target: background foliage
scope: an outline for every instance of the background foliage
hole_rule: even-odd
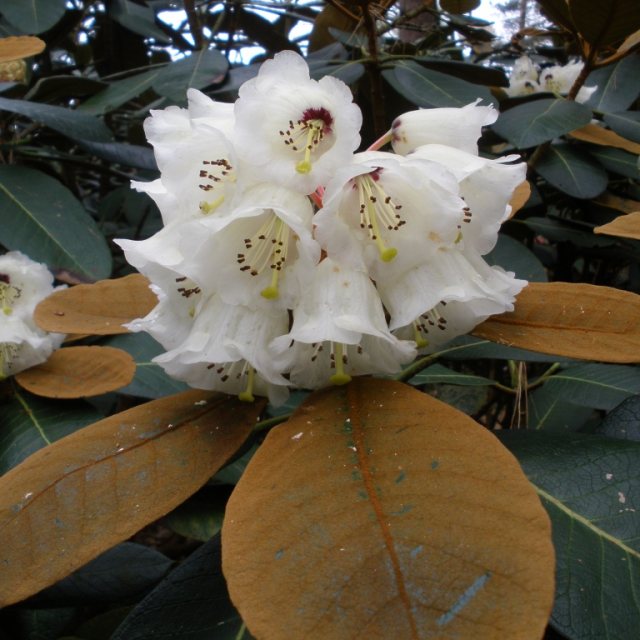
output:
[[[634,293],[640,293],[640,110],[639,17],[635,0],[542,0],[532,20],[505,37],[496,37],[489,23],[470,14],[480,1],[400,2],[201,2],[174,0],[4,0],[0,6],[0,124],[0,244],[48,264],[60,281],[74,286],[131,274],[112,238],[146,238],[161,227],[160,214],[148,196],[129,189],[129,180],[153,180],[158,173],[141,126],[151,110],[185,102],[186,88],[196,87],[218,100],[234,100],[240,84],[257,72],[258,63],[279,50],[292,49],[306,54],[314,77],[332,74],[348,83],[365,115],[364,141],[367,145],[387,129],[394,116],[416,107],[460,107],[478,99],[495,105],[502,115],[481,139],[481,151],[488,157],[520,152],[529,164],[530,195],[504,229],[490,260],[535,283],[558,282],[616,288],[527,289],[519,309],[534,320],[525,337],[494,321],[409,368],[402,376],[411,386],[443,400],[493,431],[517,457],[552,520],[557,565],[556,599],[546,638],[633,638],[639,627],[640,479],[638,306]],[[37,480],[45,503],[62,482],[68,491],[87,491],[97,531],[69,531],[65,553],[51,557],[51,528],[1,524],[12,565],[0,578],[5,607],[0,612],[0,640],[77,638],[84,640],[150,638],[161,632],[182,639],[250,637],[228,597],[220,566],[219,532],[227,499],[269,428],[288,415],[308,394],[295,392],[286,408],[267,408],[257,429],[252,430],[261,406],[245,414],[209,399],[202,433],[184,408],[196,398],[188,395],[162,434],[152,428],[153,419],[171,412],[175,401],[162,399],[185,390],[149,361],[161,350],[147,335],[118,333],[113,327],[145,310],[145,284],[129,279],[87,301],[88,291],[78,287],[79,301],[42,311],[42,325],[65,314],[79,349],[106,347],[126,352],[132,375],[102,389],[98,373],[124,370],[123,360],[109,361],[108,350],[87,358],[70,400],[59,382],[70,371],[54,369],[54,380],[23,376],[3,386],[0,419],[0,470],[4,473],[2,517],[14,517],[16,491],[28,496]],[[565,64],[574,56],[586,61],[584,84],[598,88],[585,105],[551,93],[508,98],[509,69],[524,52],[540,65]],[[79,464],[94,445],[96,484],[75,489],[65,472],[41,478],[42,462],[63,452],[65,465]],[[141,492],[147,501],[125,498],[118,512],[100,487],[112,459],[134,471],[120,478],[120,498]],[[126,424],[149,427],[141,447],[131,432],[120,433],[107,452],[99,434],[111,438],[126,420],[125,410],[137,411]],[[20,63],[15,35],[38,35],[47,47]],[[38,540],[45,552],[35,579],[28,569]],[[164,469],[151,484],[140,472],[150,461]],[[70,502],[71,521],[81,528],[78,503]],[[211,433],[232,424],[224,442]],[[562,303],[581,311],[569,320]],[[280,596],[275,585],[261,606]],[[101,425],[88,436],[87,424]],[[379,411],[379,425],[390,418]]]

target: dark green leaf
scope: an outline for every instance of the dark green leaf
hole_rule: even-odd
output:
[[[465,386],[490,386],[494,384],[494,380],[480,376],[455,371],[439,364],[435,364],[425,369],[409,380],[409,384],[415,385],[444,383]]]
[[[78,107],[78,111],[90,114],[100,115],[112,111],[132,99],[140,95],[150,88],[155,80],[158,78],[165,67],[159,67],[142,73],[140,73],[125,79],[111,82],[107,88],[88,99]]]
[[[3,0],[1,9],[4,17],[10,22],[21,30],[24,34],[39,34],[51,28],[61,19],[65,12],[66,6],[66,0]]]
[[[106,242],[93,218],[86,212],[70,191],[56,180],[39,171],[21,166],[7,165],[0,167],[0,243],[10,249],[21,250],[33,259],[43,262],[55,269],[66,269],[82,277],[94,280],[106,278],[111,274],[111,254]]]
[[[559,26],[562,26],[570,31],[575,31],[575,27],[573,24],[566,0],[538,0],[542,13],[548,17],[553,22]]]
[[[242,455],[219,471],[214,477],[212,481],[214,484],[233,485],[237,484],[243,474],[251,459],[258,449],[259,445],[254,445]]]
[[[636,111],[621,111],[613,113],[606,113],[604,116],[605,123],[614,131],[620,135],[628,139],[636,142],[640,142],[640,112]]]
[[[270,404],[267,407],[267,414],[271,417],[283,415],[291,412],[298,408],[298,407],[306,398],[310,392],[302,390],[293,390],[284,404],[275,407]]]
[[[565,193],[576,198],[587,199],[595,198],[605,190],[608,184],[608,176],[604,169],[585,154],[574,149],[571,145],[564,143],[549,146],[535,166],[535,171],[553,186]]]
[[[92,95],[104,88],[108,83],[84,76],[68,75],[56,75],[40,78],[30,90],[25,95],[23,99],[42,103],[64,98]]]
[[[34,396],[23,390],[16,390],[12,399],[1,405],[0,416],[0,475],[5,473],[39,449],[73,432],[101,419],[103,416],[92,406],[82,401],[55,401]]]
[[[229,487],[206,487],[190,498],[163,518],[163,523],[175,532],[185,537],[205,542],[214,537],[221,530],[225,506],[228,498]]]
[[[91,115],[67,108],[24,100],[17,100],[5,98],[0,98],[0,110],[19,114],[41,123],[73,139],[83,139],[101,142],[108,142],[113,138],[112,133],[101,120]]]
[[[528,397],[528,428],[547,431],[569,432],[578,431],[593,414],[593,409],[568,402],[563,392],[548,385],[544,386],[533,391]]]
[[[21,607],[14,614],[21,633],[20,638],[27,638],[31,640],[61,640],[64,636],[60,636],[68,628],[78,621],[79,613],[77,609],[68,607],[63,608],[35,609],[27,607]],[[16,640],[16,635],[10,637],[1,635],[2,640]],[[86,640],[82,638],[77,640]]]
[[[119,335],[111,337],[103,344],[121,349],[132,355],[136,363],[136,373],[132,382],[128,385],[118,390],[118,392],[146,398],[158,398],[183,391],[189,388],[185,383],[172,379],[164,372],[160,366],[151,362],[152,358],[164,352],[163,347],[147,334],[143,332]]]
[[[115,0],[111,7],[111,16],[120,24],[124,27],[144,37],[156,39],[159,42],[167,44],[171,41],[167,36],[155,23],[155,15],[152,9],[146,6],[137,4],[128,0]]]
[[[627,56],[618,62],[593,71],[588,77],[585,86],[592,86],[597,85],[597,89],[589,99],[586,104],[596,111],[607,112],[613,112],[628,109],[640,94],[640,83],[628,80],[640,76],[640,56],[636,54]]]
[[[424,67],[410,60],[402,60],[397,62],[393,69],[383,72],[384,77],[398,92],[417,106],[426,107],[461,107],[474,102],[480,97],[484,103],[495,104],[495,100],[488,88],[465,81]]]
[[[591,155],[595,157],[607,170],[634,179],[640,179],[639,156],[630,153],[623,150],[610,147],[598,146],[591,146],[589,150]]]
[[[160,552],[140,544],[129,542],[123,542],[100,555],[64,579],[42,591],[29,602],[41,606],[61,606],[99,604],[120,602],[124,603],[135,602],[153,588],[167,574],[173,562]]]
[[[506,270],[514,272],[517,278],[524,279],[528,281],[540,282],[544,282],[548,281],[546,270],[537,257],[526,247],[520,242],[504,234],[500,234],[496,245],[492,251],[484,257],[488,264],[500,266]]]
[[[492,127],[494,131],[520,149],[530,148],[551,140],[589,123],[592,116],[590,109],[576,102],[564,99],[543,99],[527,102],[514,107],[500,114],[499,118]]]
[[[152,84],[153,89],[160,95],[181,102],[185,102],[187,89],[192,87],[198,89],[221,81],[228,68],[227,58],[220,52],[214,49],[201,49],[182,59],[171,63],[162,69],[160,73],[154,80]]]
[[[606,416],[597,428],[597,432],[605,436],[640,442],[640,396],[635,395],[628,398],[621,403]]]
[[[181,640],[236,640],[242,623],[229,599],[221,569],[220,547],[219,536],[203,545],[157,586],[130,614],[116,631],[110,640],[156,640],[160,638],[175,638]],[[245,633],[242,640],[249,640],[249,634]]]
[[[551,620],[554,627],[573,640],[620,639],[635,638],[640,627],[640,602],[637,595],[640,564],[640,443],[581,434],[559,435],[539,432],[503,433],[498,437],[516,455],[537,491],[552,520],[553,536],[557,557],[555,606]]]
[[[492,86],[507,87],[509,84],[508,78],[501,69],[447,59],[433,57],[433,56],[426,55],[414,57],[414,60],[420,63],[421,66],[445,73],[451,76],[457,77],[474,84],[479,84]]]
[[[591,229],[584,230],[584,228],[570,223],[573,221],[566,221],[552,218],[533,216],[523,220],[522,223],[537,233],[542,235],[553,242],[570,242],[578,246],[585,247],[600,247],[613,246],[616,242],[615,238],[607,237],[594,234]]]
[[[640,13],[637,0],[608,0],[604,2],[600,0],[572,0],[568,3],[572,19],[577,29],[587,42],[598,48],[608,45],[619,43],[640,28]]]
[[[347,84],[351,84],[357,81],[364,73],[364,65],[350,61],[315,60],[309,63],[310,72],[310,76],[315,79],[319,79],[327,75],[334,76],[341,80]]]
[[[629,396],[640,393],[640,368],[630,366],[589,363],[571,366],[564,369],[550,378],[544,385],[557,392],[563,394],[565,399],[574,404],[601,409],[612,409]]]
[[[553,355],[543,354],[527,350],[494,343],[487,340],[470,336],[460,336],[449,343],[438,352],[443,358],[456,360],[463,359],[489,359],[510,360],[530,362],[552,362],[565,361],[566,359]]]
[[[157,166],[152,149],[144,146],[115,142],[103,143],[99,142],[79,141],[81,146],[90,153],[104,159],[114,163],[126,166],[139,168],[153,171],[157,170]]]

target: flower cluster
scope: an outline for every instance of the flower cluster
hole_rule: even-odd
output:
[[[583,62],[571,62],[564,66],[558,65],[546,67],[540,70],[528,56],[522,56],[515,63],[509,79],[509,88],[505,90],[510,97],[518,97],[543,92],[548,92],[560,95],[568,94],[583,68]],[[596,86],[589,87],[583,86],[576,96],[576,101],[582,103],[586,102],[596,90]]]
[[[13,251],[0,256],[0,380],[45,361],[62,342],[64,335],[45,332],[36,326],[33,319],[33,313],[37,304],[54,291],[52,275],[44,265],[36,262],[19,252]]]
[[[494,122],[498,114],[490,107],[473,104],[460,109],[421,110],[401,115],[378,148],[391,141],[394,153],[372,150],[356,153],[362,116],[347,86],[332,76],[313,81],[303,57],[287,51],[264,63],[257,76],[242,85],[235,105],[215,103],[196,90],[188,91],[188,109],[173,107],[153,112],[144,127],[155,152],[162,177],[151,183],[134,183],[134,187],[149,194],[159,206],[165,227],[144,241],[118,240],[129,262],[149,278],[159,302],[149,315],[128,325],[132,331],[148,331],[167,351],[154,359],[171,375],[200,388],[228,391],[250,401],[256,392],[281,403],[290,387],[312,388],[348,382],[354,374],[393,374],[420,352],[431,351],[493,314],[511,310],[514,297],[526,283],[481,258],[494,247],[501,222],[509,216],[512,191],[525,179],[525,168],[516,155],[489,161],[478,156],[477,141],[482,126]]]

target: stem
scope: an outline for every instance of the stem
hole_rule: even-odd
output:
[[[393,135],[391,130],[390,130],[380,137],[373,143],[367,148],[367,151],[375,151],[386,145],[387,143],[391,142]]]
[[[363,23],[367,34],[370,60],[365,64],[369,78],[370,85],[374,133],[376,137],[381,137],[386,129],[385,120],[386,122],[383,98],[383,88],[380,62],[378,48],[376,27],[375,20],[370,9],[371,4],[370,0],[358,0],[361,7]]]
[[[203,49],[204,41],[200,21],[195,5],[195,0],[184,0],[184,9],[187,16],[190,31],[194,39],[195,46],[197,50]]]
[[[246,624],[243,622],[240,627],[236,636],[235,640],[242,640],[244,637],[246,629]]]
[[[253,429],[253,433],[261,432],[269,429],[288,420],[292,416],[293,412],[288,413],[277,416],[258,422]]]

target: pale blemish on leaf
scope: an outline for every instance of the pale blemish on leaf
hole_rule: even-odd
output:
[[[451,622],[478,593],[492,576],[491,572],[488,571],[480,576],[467,588],[450,609],[437,619],[436,621],[439,626],[443,626]]]
[[[410,556],[412,559],[416,559],[424,549],[424,545],[418,545],[410,551]]]

